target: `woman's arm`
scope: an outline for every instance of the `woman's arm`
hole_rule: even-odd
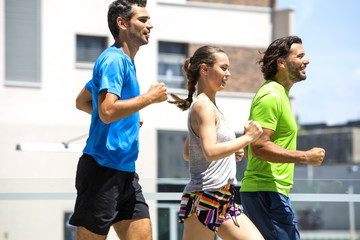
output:
[[[244,135],[231,141],[221,143],[217,143],[216,128],[217,116],[215,108],[213,104],[209,101],[199,101],[193,106],[190,119],[192,127],[194,131],[200,138],[203,154],[208,161],[215,161],[221,159],[230,155],[242,149],[249,144],[258,138],[261,134],[262,130],[259,124],[255,122],[251,121],[246,124],[245,128],[246,130]]]

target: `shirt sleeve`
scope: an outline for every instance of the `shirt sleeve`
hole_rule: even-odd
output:
[[[87,90],[91,93],[92,93],[92,79],[88,81],[85,86]]]
[[[278,95],[271,93],[267,93],[258,99],[254,104],[252,108],[251,116],[251,120],[258,121],[261,126],[261,127],[273,130],[274,131],[276,130],[278,121],[281,115],[281,104],[280,98]]]
[[[118,56],[109,56],[104,62],[101,67],[101,76],[100,81],[99,88],[98,92],[105,89],[110,93],[112,93],[116,95],[120,98],[123,85],[124,85],[124,72],[125,66],[124,62],[122,58]]]

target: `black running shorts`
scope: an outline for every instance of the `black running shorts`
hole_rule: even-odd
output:
[[[113,224],[122,220],[150,218],[148,206],[145,201],[140,184],[138,183],[139,179],[138,175],[134,172],[128,172],[116,170],[99,165],[93,157],[84,153],[80,158],[77,169],[76,178],[77,199],[76,200],[74,212],[70,219],[69,223],[76,226],[81,226],[96,234],[103,235],[107,235],[110,228]]]

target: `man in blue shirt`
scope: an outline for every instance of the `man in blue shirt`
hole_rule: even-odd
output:
[[[139,148],[139,130],[141,122],[138,111],[147,106],[167,100],[166,86],[162,83],[154,83],[147,92],[141,95],[137,79],[134,58],[141,45],[147,45],[150,31],[153,27],[149,20],[150,18],[146,10],[146,0],[116,0],[109,6],[108,17],[109,28],[115,40],[114,44],[107,49],[100,55],[95,64],[92,78],[78,96],[76,103],[78,108],[92,115],[89,136],[78,164],[76,179],[77,197],[74,213],[70,220],[70,224],[77,226],[77,239],[105,239],[112,225],[120,239],[151,239],[151,226],[148,208],[142,193],[135,170],[135,162],[138,156]]]

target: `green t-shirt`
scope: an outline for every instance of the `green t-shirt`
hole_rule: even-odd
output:
[[[296,150],[296,145],[297,127],[296,122],[292,113],[289,98],[289,92],[281,85],[274,81],[266,81],[260,88],[254,98],[251,107],[249,120],[257,121],[262,127],[273,130],[274,134],[271,141],[280,146],[286,149],[292,150]],[[241,182],[241,187],[240,191],[244,192],[269,191],[281,193],[288,196],[293,184],[294,163],[272,163],[252,156],[251,146],[249,144],[247,169]]]

